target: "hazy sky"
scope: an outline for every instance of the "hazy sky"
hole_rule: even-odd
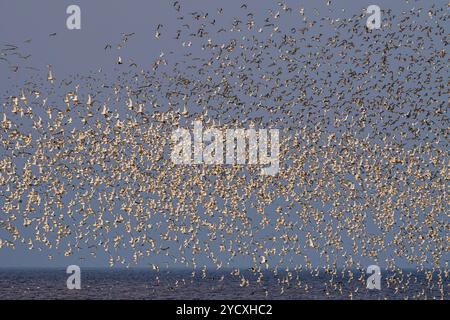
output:
[[[116,60],[119,55],[125,60],[131,59],[144,68],[150,68],[154,60],[163,52],[175,51],[171,58],[182,57],[183,51],[179,41],[172,39],[180,25],[176,12],[172,7],[172,1],[162,0],[155,1],[141,0],[120,1],[116,0],[52,1],[48,0],[36,1],[12,1],[0,0],[0,47],[9,44],[18,45],[22,54],[32,54],[30,58],[23,60],[18,58],[10,65],[0,60],[0,91],[2,102],[8,96],[18,92],[20,85],[34,75],[47,76],[47,65],[51,65],[55,77],[63,79],[75,74],[87,74],[96,71],[100,68],[111,71],[111,76],[115,77]],[[319,1],[286,1],[295,11],[302,5],[305,9],[305,14],[314,16],[316,8],[321,14],[337,18],[361,14],[369,4],[377,4],[383,9],[388,8],[399,15],[402,10],[423,6],[431,1],[379,1],[332,0],[332,11],[324,4],[328,1]],[[107,256],[99,252],[95,260],[86,255],[86,260],[82,262],[78,260],[78,256],[66,257],[57,254],[52,262],[47,259],[49,252],[29,251],[25,245],[14,250],[6,249],[0,250],[0,267],[20,266],[25,267],[63,267],[73,263],[83,266],[107,266]],[[224,11],[224,19],[231,21],[244,1],[196,1],[182,1],[183,12],[206,11],[215,13],[220,6]],[[81,30],[67,30],[66,25],[66,7],[75,3],[81,7]],[[270,9],[276,8],[276,1],[253,1],[247,0],[248,10],[261,17]],[[135,33],[124,48],[117,50],[116,46],[120,41],[122,33]],[[154,37],[155,29],[158,24],[163,24],[160,40]],[[432,1],[440,7],[447,7],[446,1]],[[10,67],[16,64],[20,67],[17,72],[12,72]],[[114,49],[108,51],[103,48],[110,43]],[[365,24],[367,19],[360,19],[361,29]],[[296,25],[296,21],[283,21],[283,23]],[[25,69],[26,66],[31,66],[37,70]],[[142,265],[146,265],[150,260],[146,259]],[[297,19],[299,15],[292,15]]]

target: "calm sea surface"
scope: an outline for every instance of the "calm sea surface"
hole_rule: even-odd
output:
[[[334,288],[330,286],[330,276],[325,274],[317,276],[312,276],[307,272],[295,275],[289,284],[283,281],[287,274],[279,274],[275,276],[271,273],[267,273],[260,285],[250,272],[243,274],[251,281],[247,287],[240,287],[240,276],[232,276],[229,271],[208,273],[204,279],[200,274],[193,277],[189,271],[166,271],[157,273],[149,270],[139,270],[83,269],[81,275],[81,290],[68,290],[66,285],[67,275],[64,270],[42,269],[38,270],[20,269],[0,269],[0,300],[13,299],[166,299],[347,299],[352,292],[353,299],[444,299],[448,300],[449,281],[445,278],[440,291],[436,275],[430,283],[425,278],[423,273],[417,274],[412,272],[407,279],[405,270],[404,280],[387,288],[386,279],[389,275],[382,279],[382,290],[367,290],[363,281],[343,279],[339,276],[333,281],[339,285]],[[408,286],[404,285],[408,278]]]

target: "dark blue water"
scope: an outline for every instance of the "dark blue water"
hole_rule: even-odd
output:
[[[0,299],[133,299],[149,300],[160,299],[321,299],[449,299],[448,292],[449,285],[448,278],[439,281],[436,272],[430,282],[425,277],[423,273],[409,272],[405,271],[403,275],[386,274],[382,279],[382,290],[369,290],[365,288],[365,278],[358,280],[361,274],[355,274],[355,278],[351,280],[338,274],[330,284],[331,276],[326,274],[312,275],[307,272],[301,272],[294,275],[288,283],[284,281],[287,275],[283,272],[275,276],[271,273],[266,273],[262,282],[258,283],[250,271],[244,272],[244,276],[250,280],[248,286],[240,287],[242,272],[239,276],[231,275],[229,271],[207,273],[205,279],[200,273],[193,277],[190,271],[163,271],[157,272],[141,269],[124,270],[102,269],[94,269],[82,270],[81,279],[81,290],[69,290],[66,285],[67,275],[64,270],[42,269],[38,270],[14,269],[2,269],[0,273]],[[390,276],[391,284],[387,285]]]

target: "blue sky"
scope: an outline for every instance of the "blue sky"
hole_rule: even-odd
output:
[[[95,74],[99,69],[113,79],[121,75],[116,63],[118,56],[126,61],[131,60],[144,68],[151,68],[153,61],[163,53],[173,52],[170,56],[171,61],[182,59],[185,52],[178,41],[173,38],[181,24],[170,1],[119,1],[115,0],[87,1],[12,1],[0,0],[0,47],[10,44],[19,46],[21,53],[33,55],[25,61],[15,58],[13,65],[19,64],[19,72],[11,72],[10,65],[0,62],[0,95],[3,103],[8,96],[18,94],[22,84],[29,80],[47,75],[47,65],[51,65],[53,74],[59,79],[68,79],[79,74]],[[108,256],[99,251],[95,260],[86,252],[82,253],[86,260],[79,261],[80,255],[65,258],[60,252],[46,251],[29,251],[26,245],[17,245],[16,250],[6,249],[0,250],[0,267],[62,267],[74,263],[82,266],[103,267],[108,265]],[[329,16],[335,19],[363,14],[366,7],[374,2],[368,1],[334,0],[331,12],[324,1],[287,1],[294,9],[303,6],[307,15]],[[222,6],[224,14],[221,18],[228,22],[241,13],[242,1],[195,1],[182,2],[183,12],[207,11],[213,14]],[[379,1],[375,2],[383,9],[391,9],[394,14],[400,15],[402,11],[430,5],[429,1]],[[80,5],[82,26],[81,30],[67,30],[66,25],[66,7],[71,4]],[[256,19],[264,17],[268,10],[277,8],[275,1],[247,1],[248,9],[255,14]],[[135,33],[121,50],[115,48],[122,38],[122,33]],[[152,263],[163,263],[166,257],[160,256],[142,261],[142,267]],[[284,20],[279,24],[296,27],[300,23],[294,20]],[[160,40],[154,37],[155,29],[158,24],[162,24]],[[447,7],[446,1],[433,1],[437,7]],[[191,52],[200,56],[204,53],[194,45]],[[360,28],[364,28],[366,18],[355,22]],[[236,265],[246,266],[247,261],[236,259]],[[320,29],[326,36],[334,32],[326,29]],[[107,44],[112,44],[113,50],[104,49]],[[48,261],[48,254],[54,255],[54,260]],[[31,71],[25,66],[32,66],[37,71]],[[367,264],[371,263],[370,259],[361,258]],[[337,77],[332,75],[329,80],[336,81]],[[54,98],[58,97],[58,92],[54,92]],[[210,35],[219,38],[223,35]],[[321,261],[314,257],[316,263]],[[296,13],[295,20],[300,17]],[[24,42],[30,38],[32,42]],[[356,65],[354,71],[359,71]],[[426,57],[427,52],[421,54]]]

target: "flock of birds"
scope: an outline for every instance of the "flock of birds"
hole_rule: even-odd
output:
[[[51,69],[32,73],[26,83],[4,94],[0,115],[0,249],[19,245],[43,252],[57,251],[69,256],[88,251],[92,255],[107,254],[111,265],[147,262],[157,271],[174,266],[192,268],[194,274],[206,275],[207,268],[231,270],[245,288],[250,280],[236,265],[246,265],[259,284],[269,272],[283,271],[278,291],[292,286],[308,292],[311,285],[302,281],[301,272],[329,275],[323,289],[327,292],[342,290],[342,279],[357,280],[365,290],[366,267],[373,263],[394,274],[383,279],[383,284],[410,298],[424,298],[437,291],[435,298],[448,298],[449,223],[447,186],[450,177],[448,151],[447,43],[448,8],[432,6],[395,13],[384,7],[382,29],[369,31],[365,26],[366,14],[337,18],[280,3],[264,13],[253,14],[246,3],[230,18],[222,8],[212,12],[185,12],[179,1],[172,3],[180,26],[175,35],[166,34],[164,24],[156,25],[154,38],[172,37],[180,43],[180,52],[161,53],[148,69],[125,57],[116,56],[114,73],[101,71],[60,79]],[[191,127],[194,120],[202,120],[205,128],[276,128],[280,130],[280,170],[277,176],[260,176],[258,165],[175,165],[170,160],[171,134],[176,127]],[[12,64],[12,58],[27,59],[16,45],[3,45],[0,63],[10,64],[13,73],[21,66]],[[419,272],[427,277],[421,292],[408,294],[408,287]],[[123,34],[117,48],[123,47],[135,33]],[[115,45],[108,44],[103,49],[113,52]]]

